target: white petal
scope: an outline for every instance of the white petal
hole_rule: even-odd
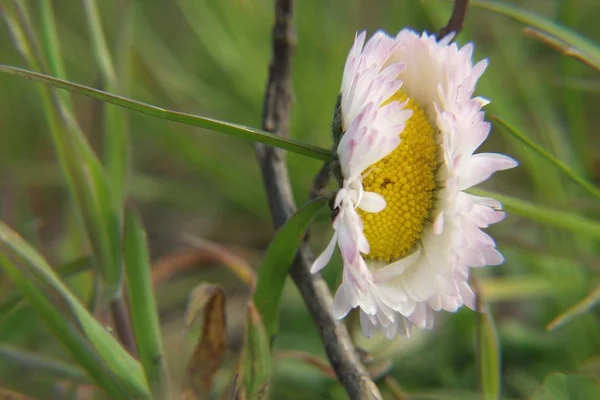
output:
[[[334,297],[333,308],[332,312],[335,319],[341,319],[345,317],[350,311],[354,307],[351,302],[346,292],[346,284],[342,283],[338,289]]]
[[[495,172],[516,167],[518,164],[515,160],[505,155],[489,153],[481,153],[471,157],[466,164],[462,166],[460,180],[460,189],[464,190],[474,186],[488,179]]]
[[[442,233],[444,228],[444,215],[443,213],[439,213],[434,222],[433,226],[433,230],[434,234],[438,235]]]
[[[462,298],[464,304],[471,309],[474,310],[476,309],[476,297],[474,293],[471,289],[467,282],[461,282],[459,285],[460,294]]]
[[[338,233],[336,231],[326,248],[321,254],[313,263],[310,269],[310,273],[315,273],[319,271],[326,266],[331,259],[336,246],[338,237]]]
[[[361,200],[358,207],[367,212],[374,213],[378,213],[384,210],[387,204],[386,200],[380,194],[373,192],[364,192]]]
[[[406,271],[410,267],[414,266],[416,262],[420,261],[421,252],[421,248],[419,247],[410,255],[395,262],[391,263],[384,267],[379,269],[374,273],[377,280],[381,282],[386,281],[400,275]]]
[[[360,311],[360,322],[363,333],[367,338],[371,338],[375,333],[376,329],[375,325],[371,322],[370,318],[364,311]]]

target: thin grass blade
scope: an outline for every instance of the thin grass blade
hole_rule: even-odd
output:
[[[102,277],[102,289],[101,298],[105,301],[117,297],[120,292],[122,274],[120,224],[119,216],[116,212],[107,178],[99,161],[90,147],[84,134],[65,103],[61,99],[50,87],[40,87],[40,94],[58,158],[60,164],[71,194],[76,201],[78,213],[81,217],[93,248],[98,267]],[[25,60],[33,69],[44,69],[46,64],[38,45],[34,30],[28,17],[29,13],[24,2],[14,2],[19,18],[10,13],[4,14],[15,44],[20,50]],[[52,56],[59,58],[59,53]]]
[[[125,113],[121,110],[108,104],[104,104],[104,140],[107,174],[112,184],[116,204],[122,205],[125,197],[129,175],[129,153],[130,155],[128,124]],[[92,44],[93,53],[101,74],[103,84],[108,92],[117,93],[123,92],[104,34],[99,13],[95,0],[83,0],[87,23]]]
[[[254,142],[259,142],[312,158],[325,161],[329,161],[332,157],[331,151],[298,141],[293,139],[283,138],[268,132],[254,128],[209,118],[165,109],[120,96],[39,73],[23,69],[0,64],[0,72],[21,77],[58,88],[77,93],[158,118],[168,120],[202,128],[230,135],[242,139]]]
[[[575,318],[588,312],[600,302],[600,285],[591,292],[581,301],[570,308],[566,311],[555,318],[547,325],[547,330],[553,330],[561,326]]]
[[[93,261],[89,257],[85,257],[67,264],[56,267],[56,273],[63,279],[68,278],[72,276],[88,270],[90,269]],[[22,296],[19,292],[12,292],[0,305],[0,323],[2,322],[3,318],[16,308],[22,305],[24,300]]]
[[[507,121],[497,116],[492,116],[493,120],[499,124],[503,130],[519,141],[531,150],[566,174],[570,178],[594,196],[600,199],[600,188],[588,181],[574,170],[542,147],[536,143]]]
[[[525,200],[490,191],[479,189],[469,189],[471,193],[480,196],[493,198],[503,203],[505,210],[510,213],[530,219],[542,224],[583,234],[598,238],[600,238],[600,223],[584,217],[578,214],[569,212],[531,203]]]
[[[564,48],[572,49],[571,52],[576,53],[579,59],[599,70],[600,66],[600,46],[592,41],[585,38],[574,31],[568,28],[535,13],[520,8],[509,4],[491,1],[473,1],[470,3],[474,6],[486,9],[509,17],[522,23],[533,26],[547,36],[551,37],[554,42],[561,42],[560,46]]]
[[[58,36],[53,6],[51,0],[40,0],[40,15],[42,34],[41,36],[47,59],[49,60],[48,66],[51,74],[62,79],[67,79],[66,71],[61,53],[60,42]],[[71,110],[73,109],[72,99],[69,93],[61,92],[60,96],[65,105]]]
[[[139,216],[135,210],[129,209],[126,215],[124,241],[125,261],[132,320],[141,361],[144,368],[146,377],[151,388],[154,398],[166,398],[169,392],[169,376],[164,353],[158,313],[152,285],[150,257],[149,255],[146,234]]]
[[[150,398],[149,390],[140,364],[129,355],[109,332],[93,318],[80,302],[68,289],[40,254],[4,223],[0,222],[0,247],[2,262],[7,273],[53,330],[62,342],[67,345],[75,357],[106,390],[112,393],[120,393],[118,398],[122,398],[123,394],[140,396],[140,398]],[[50,301],[47,295],[40,290],[40,285],[51,291],[56,301],[60,301],[67,310],[59,310]],[[72,317],[83,334],[83,338],[66,320],[65,312]],[[84,337],[94,346],[93,351],[84,341]],[[19,260],[19,267],[12,261]]]
[[[479,320],[478,334],[480,373],[480,381],[482,392],[482,398],[485,400],[496,400],[500,398],[500,351],[498,338],[494,321],[490,311],[485,305],[478,316]]]
[[[41,290],[35,283],[34,279],[24,273],[24,269],[16,265],[5,253],[0,253],[0,264],[7,275],[19,289],[46,323],[54,334],[68,349],[74,358],[90,375],[98,385],[110,395],[117,399],[126,399],[133,393],[126,382],[121,380],[118,372],[110,369],[95,350],[65,317],[62,311],[55,307],[50,301],[46,293]]]

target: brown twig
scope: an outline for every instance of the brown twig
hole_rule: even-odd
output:
[[[337,322],[331,314],[332,298],[326,283],[319,275],[312,275],[309,270],[313,256],[308,246],[302,246],[297,255],[291,270],[291,276],[299,289],[316,324],[332,367],[351,399],[381,399],[380,393],[361,363],[345,326]],[[275,25],[273,31],[273,55],[270,66],[264,107],[263,122],[264,129],[282,136],[289,136],[290,116],[294,100],[292,84],[292,60],[296,44],[296,36],[293,24],[293,0],[275,0]],[[295,207],[284,154],[282,151],[257,143],[256,150],[264,180],[273,221],[276,228],[284,224],[295,211]]]
[[[457,34],[461,31],[463,27],[464,21],[468,12],[469,0],[455,0],[454,3],[452,14],[446,26],[440,30],[437,34],[438,41],[443,38],[452,32]]]
[[[310,199],[315,199],[319,197],[326,197],[328,192],[328,187],[331,177],[331,170],[330,163],[326,161],[313,180],[313,184],[310,195]]]

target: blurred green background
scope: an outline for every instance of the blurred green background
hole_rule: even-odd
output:
[[[207,238],[257,267],[273,234],[264,190],[252,145],[220,134],[127,112],[132,150],[129,196],[140,208],[149,237],[153,263],[171,273],[158,284],[157,295],[168,360],[175,380],[181,379],[186,360],[199,334],[198,327],[189,332],[182,321],[189,292],[202,281],[222,283],[228,296],[229,353],[216,390],[227,387],[240,344],[248,288],[217,259],[194,247],[190,237]],[[155,105],[259,127],[271,49],[272,0],[184,0],[151,2],[104,0],[98,3],[106,37],[126,96]],[[584,372],[600,378],[600,313],[593,309],[549,332],[545,327],[554,318],[585,298],[599,283],[600,261],[597,238],[540,224],[525,215],[509,214],[505,221],[490,229],[507,261],[503,266],[475,271],[479,286],[494,315],[501,352],[502,398],[517,399],[532,397],[549,373]],[[500,115],[592,182],[600,183],[599,78],[596,71],[555,51],[523,33],[523,24],[472,6],[458,43],[476,42],[475,59],[489,58],[490,64],[479,85],[477,93],[492,100],[486,115]],[[58,266],[88,255],[89,249],[80,232],[54,152],[35,85],[15,77],[0,75],[0,217]],[[292,131],[295,138],[324,147],[331,147],[329,126],[346,56],[357,30],[396,32],[406,26],[431,32],[444,26],[452,8],[449,2],[405,0],[297,0],[298,46],[293,68],[296,97]],[[479,398],[477,314],[467,308],[455,314],[437,314],[435,329],[388,342],[382,337],[364,340],[354,319],[347,321],[359,345],[373,354],[385,398],[396,398],[385,375],[389,372],[415,398]],[[520,168],[498,174],[485,187],[491,190],[597,220],[600,215],[600,203],[539,157],[496,127],[481,150],[509,154],[521,162]],[[22,354],[9,353],[9,347],[27,350],[68,362],[69,356],[31,309],[25,305],[0,314],[0,386],[45,399],[65,398],[65,379],[26,364]],[[69,80],[90,86],[103,88],[80,1],[54,1],[58,32]],[[277,358],[272,394],[273,399],[343,399],[347,397],[340,383],[288,352]],[[285,291],[277,349],[305,351],[326,359],[317,333],[296,288],[289,281]],[[597,42],[600,38],[600,8],[595,0],[531,0],[508,2],[556,20]],[[73,100],[78,120],[98,155],[103,153],[102,103],[75,94]],[[289,168],[297,202],[304,204],[320,162],[290,153]],[[0,30],[0,64],[24,66],[4,24]],[[89,270],[67,280],[81,298],[90,299],[92,276]],[[312,230],[315,250],[322,249],[331,232],[325,212]],[[0,304],[14,291],[9,281],[0,274]],[[332,288],[338,284],[339,261],[324,272]],[[39,28],[37,1],[30,1],[33,23]]]

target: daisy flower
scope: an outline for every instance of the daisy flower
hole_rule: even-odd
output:
[[[448,38],[439,41],[433,36],[404,29],[395,38],[379,31],[365,43],[365,32],[358,34],[347,58],[333,126],[337,161],[334,172],[341,186],[333,201],[333,238],[325,250],[315,261],[311,270],[316,273],[329,262],[337,243],[343,259],[343,280],[334,297],[333,315],[340,320],[353,309],[359,307],[362,330],[370,338],[378,329],[391,339],[398,333],[408,336],[412,326],[429,329],[433,323],[433,311],[455,311],[464,304],[474,309],[475,297],[468,283],[469,268],[501,264],[504,257],[496,250],[494,240],[481,230],[505,218],[498,201],[469,194],[466,190],[488,179],[494,172],[515,167],[517,163],[506,155],[473,152],[487,139],[491,125],[484,120],[483,106],[489,102],[473,95],[476,83],[486,68],[487,60],[472,64],[473,45],[468,44],[460,48]]]

